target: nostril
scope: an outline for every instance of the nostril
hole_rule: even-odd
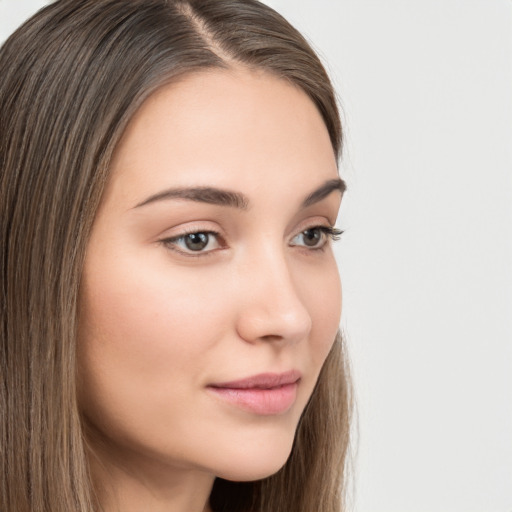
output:
[[[280,341],[284,340],[284,337],[279,335],[263,335],[265,336],[261,336],[261,339],[265,341],[273,342]]]

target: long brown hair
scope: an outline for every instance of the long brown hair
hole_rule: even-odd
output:
[[[89,474],[86,445],[75,389],[75,352],[81,270],[90,229],[107,178],[112,154],[129,120],[145,99],[161,86],[185,74],[207,68],[242,66],[262,69],[292,83],[306,92],[322,114],[337,158],[341,151],[341,125],[332,86],[324,69],[305,39],[276,12],[255,0],[59,0],[40,11],[8,39],[0,52],[0,485],[0,511],[4,512],[91,512],[99,509]],[[342,339],[338,336],[325,364],[312,397],[300,421],[292,453],[287,463],[277,474],[259,482],[237,483],[217,479],[210,499],[215,512],[340,512],[342,504],[351,407],[350,385]]]

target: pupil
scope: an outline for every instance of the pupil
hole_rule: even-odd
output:
[[[313,246],[317,245],[320,240],[321,236],[320,230],[318,229],[309,229],[303,232],[303,233],[305,245],[309,246]]]
[[[193,233],[186,236],[185,240],[185,244],[188,249],[194,251],[199,251],[203,249],[207,246],[208,242],[208,234],[204,233]]]

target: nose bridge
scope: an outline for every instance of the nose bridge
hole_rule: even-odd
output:
[[[239,333],[246,341],[255,341],[259,339],[270,340],[280,340],[294,342],[306,337],[311,329],[311,315],[302,300],[284,247],[279,248],[266,244],[262,249],[250,255],[244,266],[243,277],[245,284],[243,288],[245,296],[240,312],[238,326]]]

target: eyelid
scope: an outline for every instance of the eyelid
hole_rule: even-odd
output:
[[[335,227],[335,223],[336,217],[333,222],[329,217],[322,215],[317,215],[315,216],[310,216],[306,219],[298,223],[293,230],[294,234],[293,234],[292,238],[305,231],[316,228],[328,231],[334,235],[338,236],[341,235],[340,230]]]

